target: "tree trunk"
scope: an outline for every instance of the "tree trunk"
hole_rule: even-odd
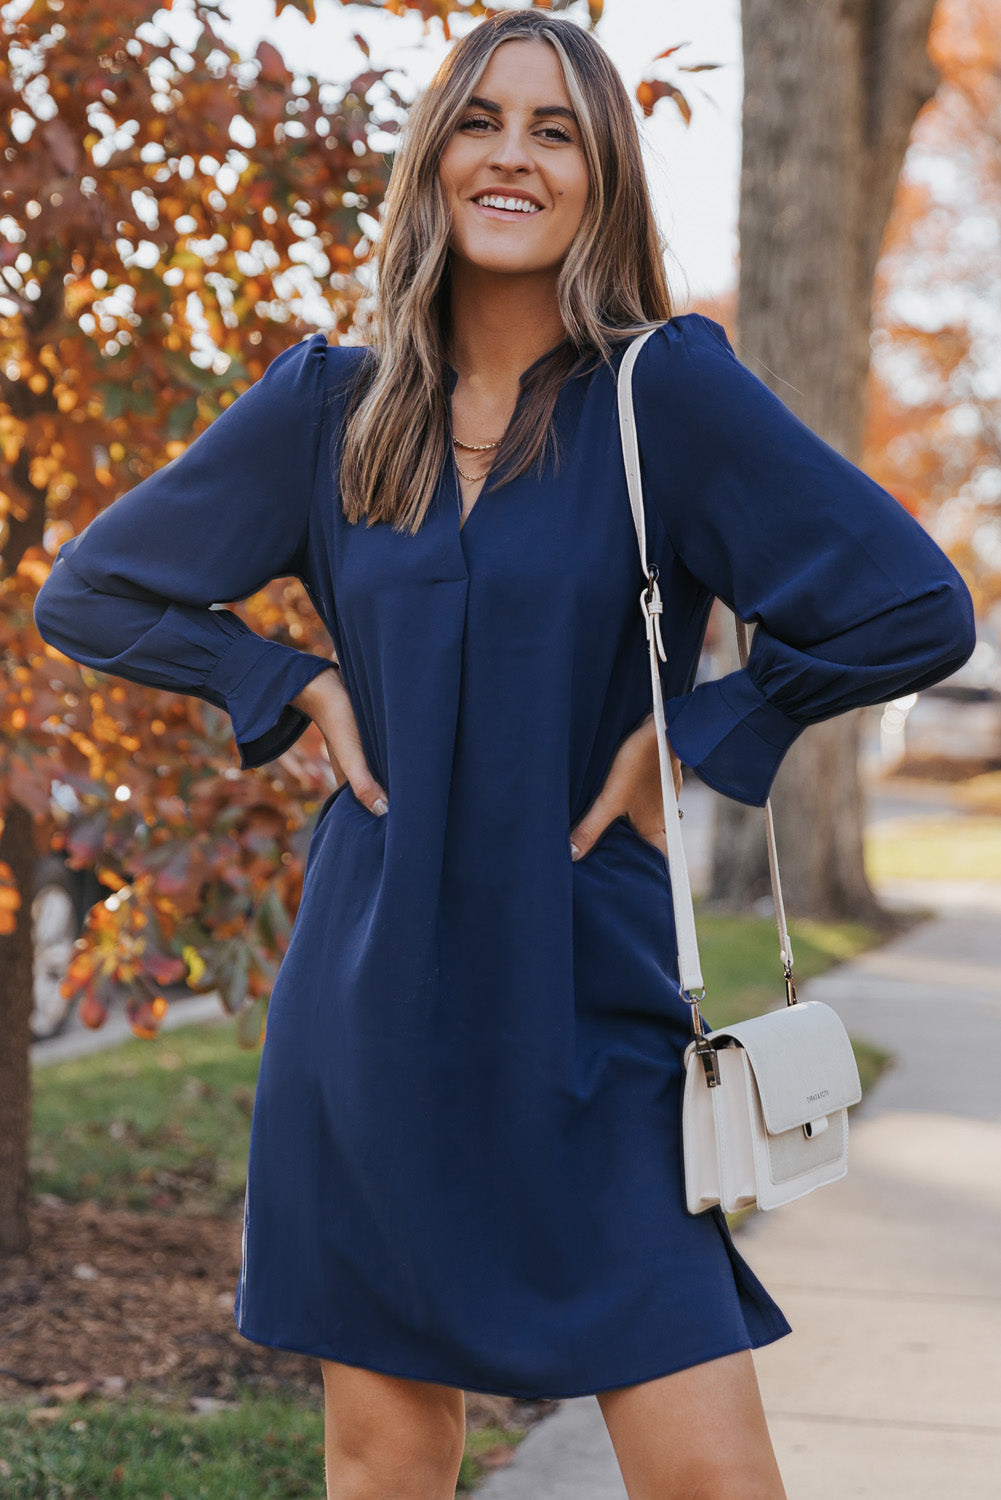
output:
[[[10,865],[22,903],[16,914],[16,928],[11,934],[0,934],[0,1156],[0,1257],[26,1253],[30,1247],[28,1210],[31,1101],[30,1026],[33,995],[33,937],[32,906],[36,855],[31,814],[22,805],[10,802],[0,837],[0,859]]]
[[[737,354],[812,429],[856,464],[861,456],[870,350],[870,309],[877,260],[911,130],[918,111],[934,93],[938,79],[925,50],[935,0],[835,0],[829,4],[803,5],[801,0],[744,0],[742,8],[744,72],[742,163],[739,222],[740,268]],[[774,781],[774,813],[786,904],[791,912],[877,920],[883,914],[865,878],[862,857],[863,799],[858,767],[860,712],[855,711],[808,728],[790,748]],[[769,890],[761,812],[730,800],[717,806],[710,898],[719,904],[744,905]]]

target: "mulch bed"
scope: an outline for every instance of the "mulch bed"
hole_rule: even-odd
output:
[[[241,1219],[107,1209],[92,1201],[71,1203],[43,1194],[31,1206],[32,1247],[30,1253],[0,1263],[0,1404],[29,1401],[46,1406],[93,1396],[135,1399],[186,1400],[193,1409],[210,1410],[215,1403],[237,1400],[241,1385],[263,1393],[294,1392],[311,1395],[322,1409],[322,1378],[317,1358],[275,1350],[247,1341],[235,1328],[232,1307],[240,1267]],[[469,1430],[488,1425],[524,1429],[560,1403],[465,1393]]]

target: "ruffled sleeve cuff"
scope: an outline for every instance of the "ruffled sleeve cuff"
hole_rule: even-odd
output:
[[[725,676],[696,685],[690,692],[665,699],[664,706],[669,742],[680,760],[696,771],[707,784],[728,797],[752,806],[764,806],[782,758],[792,743],[807,726],[768,701],[743,667]]]
[[[310,722],[309,716],[289,703],[320,672],[336,665],[331,659],[302,651],[262,637],[249,630],[235,638],[216,663],[204,685],[224,698],[232,722],[242,770],[261,766],[283,753],[298,739]]]

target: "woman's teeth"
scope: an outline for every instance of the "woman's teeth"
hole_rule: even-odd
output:
[[[510,211],[520,212],[530,214],[540,211],[539,206],[520,199],[499,197],[492,195],[478,198],[474,201],[481,206]]]

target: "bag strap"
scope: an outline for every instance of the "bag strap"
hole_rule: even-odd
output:
[[[788,931],[780,877],[772,811],[770,798],[766,798],[763,811],[764,817],[770,876],[779,941],[780,951],[787,991],[787,1002],[791,1004],[796,1002],[795,986],[793,980],[793,950]],[[749,639],[746,623],[733,614],[740,666],[746,666],[749,653]]]
[[[658,582],[658,568],[647,560],[646,533],[638,441],[632,395],[632,368],[645,341],[662,325],[636,335],[627,348],[618,371],[618,411],[625,472],[642,567],[647,582],[640,594],[649,649],[653,710],[658,736],[658,753],[665,828],[678,949],[680,988],[691,1008],[693,1029],[697,1043],[703,1042],[706,1034],[699,1006],[706,996],[699,955],[690,880],[685,856],[664,711],[662,683],[658,661],[667,661],[659,626],[663,607]],[[770,875],[788,1003],[797,1003],[792,972],[793,958],[782,895],[770,800],[766,799],[764,809]],[[744,667],[749,653],[747,625],[734,614],[740,664]],[[704,1045],[700,1049],[707,1070],[716,1067]]]

